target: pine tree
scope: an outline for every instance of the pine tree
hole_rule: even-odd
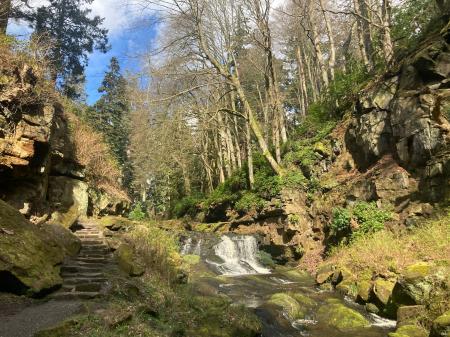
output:
[[[85,77],[84,72],[88,62],[88,54],[93,52],[95,49],[103,52],[107,52],[108,48],[107,30],[100,27],[105,19],[98,16],[90,18],[91,9],[85,7],[93,2],[92,0],[49,0],[49,5],[38,8],[32,19],[34,22],[36,34],[46,36],[49,40],[51,45],[49,58],[52,66],[52,78],[65,95],[69,97],[74,98],[78,96],[77,89],[77,84],[84,82]]]
[[[129,187],[131,180],[131,170],[128,158],[127,151],[129,140],[129,116],[130,108],[127,93],[127,82],[121,73],[119,62],[114,56],[110,62],[109,68],[98,91],[103,94],[99,100],[94,105],[93,113],[90,117],[93,125],[104,134],[116,158],[121,166],[124,178],[123,183],[125,187]]]

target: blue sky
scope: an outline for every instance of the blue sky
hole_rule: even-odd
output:
[[[134,72],[139,70],[140,64],[140,56],[151,47],[151,43],[156,37],[158,32],[156,28],[150,24],[149,16],[143,18],[143,13],[137,8],[127,6],[125,0],[94,0],[91,6],[94,15],[99,15],[105,19],[103,26],[109,30],[109,38],[111,49],[107,54],[96,52],[89,56],[89,64],[86,70],[86,90],[88,103],[91,104],[95,102],[100,95],[97,90],[108,67],[110,59],[114,56],[119,59],[123,72],[130,71]],[[26,38],[31,32],[25,23],[10,22],[8,29],[8,33],[18,36],[20,38]],[[38,7],[46,4],[46,0],[31,0],[32,7]]]

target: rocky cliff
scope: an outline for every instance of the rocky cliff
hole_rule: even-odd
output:
[[[335,240],[329,226],[334,208],[338,206],[346,207],[358,201],[370,201],[393,210],[394,215],[390,224],[393,229],[412,225],[422,218],[431,215],[436,207],[450,201],[450,126],[449,122],[450,100],[449,74],[450,70],[450,26],[446,26],[440,33],[428,38],[417,51],[407,57],[392,71],[374,80],[358,95],[353,108],[328,136],[311,146],[314,153],[313,165],[299,166],[306,178],[319,184],[317,189],[310,193],[300,190],[285,190],[280,200],[276,200],[262,212],[232,221],[228,229],[240,233],[260,233],[263,246],[282,262],[303,257],[304,263],[315,265],[330,242]],[[282,210],[276,206],[281,203]]]
[[[49,219],[53,222],[62,223],[69,227],[80,216],[88,216],[88,211],[100,213],[115,212],[117,208],[123,210],[126,200],[106,195],[89,184],[85,174],[85,168],[78,160],[66,112],[56,98],[36,95],[43,86],[40,82],[39,75],[35,73],[32,67],[23,64],[23,69],[17,68],[9,72],[3,68],[4,84],[0,96],[0,198],[6,201],[34,222],[43,222]]]

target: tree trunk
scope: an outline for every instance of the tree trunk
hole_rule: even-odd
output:
[[[387,64],[391,63],[394,53],[390,27],[391,23],[391,6],[389,0],[382,0],[382,5],[381,9],[383,22],[382,23],[383,27],[382,31],[383,41],[383,53]]]
[[[9,18],[11,13],[11,0],[0,0],[0,33],[2,34],[6,34],[8,23]]]
[[[250,190],[252,190],[254,186],[254,175],[252,146],[251,139],[251,130],[248,117],[248,113],[245,124],[246,143],[247,157],[248,174],[249,186]]]
[[[301,94],[302,104],[301,104],[303,107],[302,116],[305,116],[307,111],[309,102],[307,89],[306,84],[306,79],[303,61],[300,46],[297,46],[296,51],[296,55],[298,70],[299,90]]]
[[[330,51],[329,60],[330,76],[331,80],[334,80],[335,76],[336,55],[336,51],[333,33],[331,23],[327,13],[324,5],[323,0],[319,1],[323,15],[326,26],[327,34],[329,39],[329,43]]]

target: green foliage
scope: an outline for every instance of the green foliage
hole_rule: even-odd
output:
[[[203,200],[202,196],[191,195],[183,198],[175,203],[175,205],[173,206],[171,214],[176,217],[180,218],[186,215],[193,217],[200,211],[200,205]]]
[[[141,221],[147,218],[147,215],[142,204],[140,203],[141,202],[137,203],[129,214],[128,218],[134,221]]]
[[[433,30],[434,26],[443,24],[438,19],[432,20],[436,15],[436,4],[435,0],[409,0],[402,5],[394,7],[393,16],[392,35],[394,40],[396,41],[397,53],[405,53],[416,48],[419,41],[425,36],[428,31]]]
[[[330,226],[332,230],[336,233],[346,231],[350,229],[350,224],[352,216],[351,212],[347,209],[339,207],[333,210],[333,218]]]
[[[107,29],[100,28],[104,20],[100,17],[91,15],[92,10],[86,7],[93,1],[89,0],[50,0],[48,5],[39,7],[36,12],[30,16],[30,20],[34,22],[36,34],[47,37],[51,45],[48,57],[52,65],[53,77],[58,80],[59,85],[66,96],[75,98],[79,98],[79,84],[84,81],[84,71],[88,61],[88,54],[93,52],[94,49],[107,53],[108,47]]]
[[[297,214],[289,214],[288,216],[288,220],[289,224],[296,225],[298,225],[300,222],[300,216]]]
[[[357,229],[353,230],[352,235],[352,239],[374,233],[384,229],[385,222],[392,219],[392,213],[384,209],[380,209],[375,202],[359,202],[349,209],[337,207],[333,211],[333,217],[330,226],[334,233],[339,233],[346,232],[351,230],[351,219],[355,220],[358,225]]]
[[[378,208],[375,202],[368,203],[366,202],[359,202],[354,206],[353,211],[353,215],[355,219],[358,223],[359,227],[357,231],[356,230],[353,236],[365,235],[376,232],[384,229],[384,223],[392,219],[392,215],[391,212]]]
[[[129,117],[130,105],[127,92],[127,82],[121,73],[120,65],[117,59],[111,57],[109,68],[104,77],[101,86],[98,91],[103,94],[100,98],[88,112],[86,118],[99,132],[103,133],[115,157],[120,164],[123,175],[123,185],[130,189],[132,178],[132,170],[129,158],[127,152],[130,137]]]
[[[308,181],[300,170],[290,170],[286,172],[285,176],[283,176],[281,180],[282,186],[287,188],[294,189],[298,189],[304,187],[308,184]]]
[[[282,187],[282,181],[280,177],[274,174],[273,170],[267,162],[263,155],[259,153],[254,153],[254,168],[255,172],[254,179],[255,179],[254,186],[254,191],[261,197],[267,200],[279,195],[281,191]]]
[[[263,199],[253,192],[247,191],[242,194],[242,195],[240,199],[235,203],[235,209],[238,211],[243,212],[247,212],[253,210],[259,211],[259,210],[263,209],[266,203]]]
[[[268,253],[264,251],[260,251],[257,253],[257,257],[260,263],[265,266],[271,268],[275,267],[276,264],[272,258],[271,254]]]

